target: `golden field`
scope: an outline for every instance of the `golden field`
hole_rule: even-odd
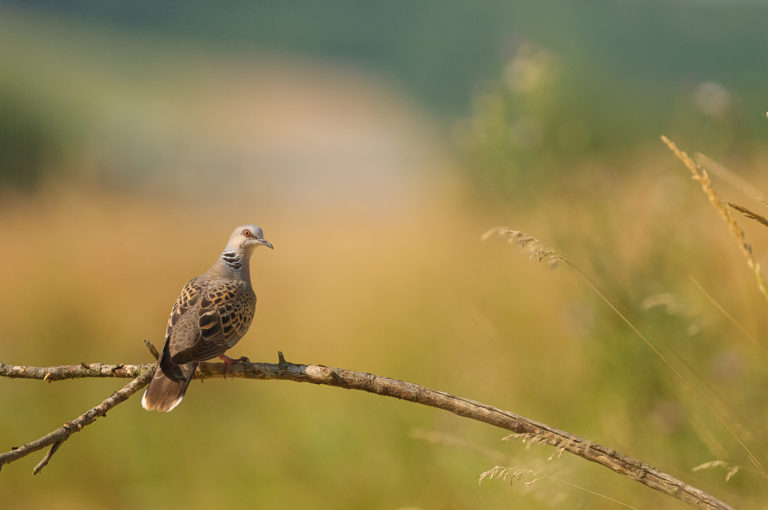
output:
[[[214,215],[198,201],[184,202],[83,187],[74,190],[52,185],[34,195],[9,200],[2,206],[3,362],[36,365],[88,362],[148,362],[142,338],[160,345],[168,310],[183,282],[210,266],[233,224],[256,220],[277,249],[257,252],[251,265],[259,302],[253,327],[232,353],[271,362],[280,348],[290,360],[358,369],[415,382],[507,408],[641,458],[744,508],[759,508],[764,484],[745,454],[699,397],[702,393],[758,457],[766,451],[762,330],[765,304],[726,229],[681,168],[660,149],[659,170],[609,185],[599,203],[573,185],[571,200],[543,199],[534,210],[488,209],[437,183],[415,193],[413,202],[371,210],[325,207],[307,212],[272,201],[230,204],[226,214]],[[169,415],[147,414],[134,398],[67,442],[42,475],[30,476],[36,455],[3,468],[6,498],[49,508],[100,508],[105,500],[118,508],[134,508],[150,494],[155,503],[174,508],[244,503],[273,508],[304,503],[321,507],[442,508],[516,505],[544,509],[561,500],[591,508],[615,506],[602,495],[638,507],[678,508],[674,501],[578,458],[554,457],[546,446],[526,447],[516,441],[501,442],[503,431],[414,405],[336,389],[279,382],[216,380],[193,384],[183,406]],[[116,380],[79,380],[51,384],[6,379],[2,396],[2,435],[11,446],[36,438],[74,417],[122,385]],[[524,227],[568,257],[661,350],[685,379],[683,383],[566,265],[550,270],[499,239],[479,240],[485,230],[502,222]],[[535,470],[534,485],[476,482],[482,472],[496,465]],[[694,466],[720,459],[742,467],[728,483],[722,470],[691,471]],[[737,319],[738,327],[718,310],[692,279]],[[655,296],[664,306],[642,309]]]

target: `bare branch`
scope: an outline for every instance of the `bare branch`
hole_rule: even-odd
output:
[[[107,411],[124,401],[146,385],[152,377],[152,371],[147,371],[100,403],[73,420],[66,423],[57,429],[37,440],[12,449],[4,453],[0,453],[0,469],[5,464],[19,459],[52,444],[50,451],[46,455],[34,468],[33,474],[39,473],[48,463],[53,454],[57,451],[61,444],[65,441],[74,433],[80,431],[84,427],[92,423],[100,416],[106,417]],[[68,367],[51,367],[42,370],[35,367],[10,367],[14,368],[36,368],[28,373],[33,376],[27,378],[50,380],[60,380],[45,377],[59,369]],[[101,377],[108,376],[94,370],[89,372],[89,377]],[[8,366],[0,366],[0,375],[5,375],[4,370]],[[83,370],[89,370],[87,366],[82,365]],[[39,377],[41,371],[45,373]]]
[[[67,365],[44,367],[5,365],[0,361],[0,376],[10,378],[37,379],[50,382],[68,379],[90,377],[106,377],[135,378],[139,376],[142,371],[149,371],[155,364],[130,365],[122,364],[82,363],[75,365]]]
[[[661,471],[646,463],[553,427],[496,407],[411,383],[367,373],[323,366],[289,363],[279,352],[279,364],[242,362],[233,363],[226,372],[224,363],[200,363],[195,378],[213,378],[234,377],[267,380],[286,380],[341,387],[397,398],[441,409],[504,429],[600,464],[620,474],[687,503],[708,509],[727,510],[731,507],[707,493]],[[15,450],[0,454],[0,466],[29,454],[46,446],[63,442],[72,433],[124,400],[148,383],[153,365],[111,365],[98,363],[49,367],[10,366],[0,363],[0,376],[51,381],[83,377],[135,377],[133,381],[100,404],[73,421],[42,438]],[[51,453],[38,465],[41,469],[50,457]]]

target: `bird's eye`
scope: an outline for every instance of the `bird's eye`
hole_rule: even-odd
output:
[[[251,231],[249,230],[243,230],[242,233],[243,236],[246,237],[251,237],[252,235]]]

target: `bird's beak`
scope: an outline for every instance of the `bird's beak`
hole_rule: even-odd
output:
[[[266,240],[264,239],[259,239],[257,242],[262,245],[269,247],[270,249],[274,249],[272,244]]]

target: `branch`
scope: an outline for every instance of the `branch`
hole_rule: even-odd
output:
[[[414,384],[373,374],[323,366],[289,363],[280,352],[278,364],[242,362],[232,364],[226,372],[224,363],[200,363],[194,378],[214,378],[233,377],[266,380],[291,380],[358,390],[401,399],[446,410],[458,415],[486,423],[571,453],[604,466],[620,474],[658,491],[690,504],[709,509],[732,510],[730,506],[701,490],[694,487],[639,460],[547,425],[499,408]],[[38,440],[0,455],[0,466],[52,444],[52,450],[35,469],[37,473],[47,462],[55,449],[75,431],[91,423],[94,419],[124,400],[148,383],[153,365],[112,365],[100,363],[43,367],[13,366],[0,364],[0,376],[50,381],[86,377],[118,377],[135,378],[132,382],[103,402],[75,420]]]
[[[16,460],[51,445],[51,449],[33,470],[33,474],[38,474],[48,463],[53,455],[61,445],[65,441],[74,433],[80,431],[83,427],[92,423],[99,417],[106,417],[106,412],[126,400],[132,395],[148,384],[152,376],[152,371],[144,371],[144,373],[100,403],[73,420],[66,423],[57,429],[35,441],[27,443],[20,447],[14,447],[10,451],[0,454],[0,469],[5,464]],[[86,375],[69,375],[79,371],[83,374],[88,373],[90,377],[103,377],[108,375],[96,370],[92,370],[84,364],[80,365],[53,367],[41,369],[37,367],[8,367],[0,363],[0,376],[40,379],[47,381],[58,380],[75,377],[86,377]],[[125,372],[116,372],[115,376],[126,377]],[[5,373],[8,368],[10,374]]]

